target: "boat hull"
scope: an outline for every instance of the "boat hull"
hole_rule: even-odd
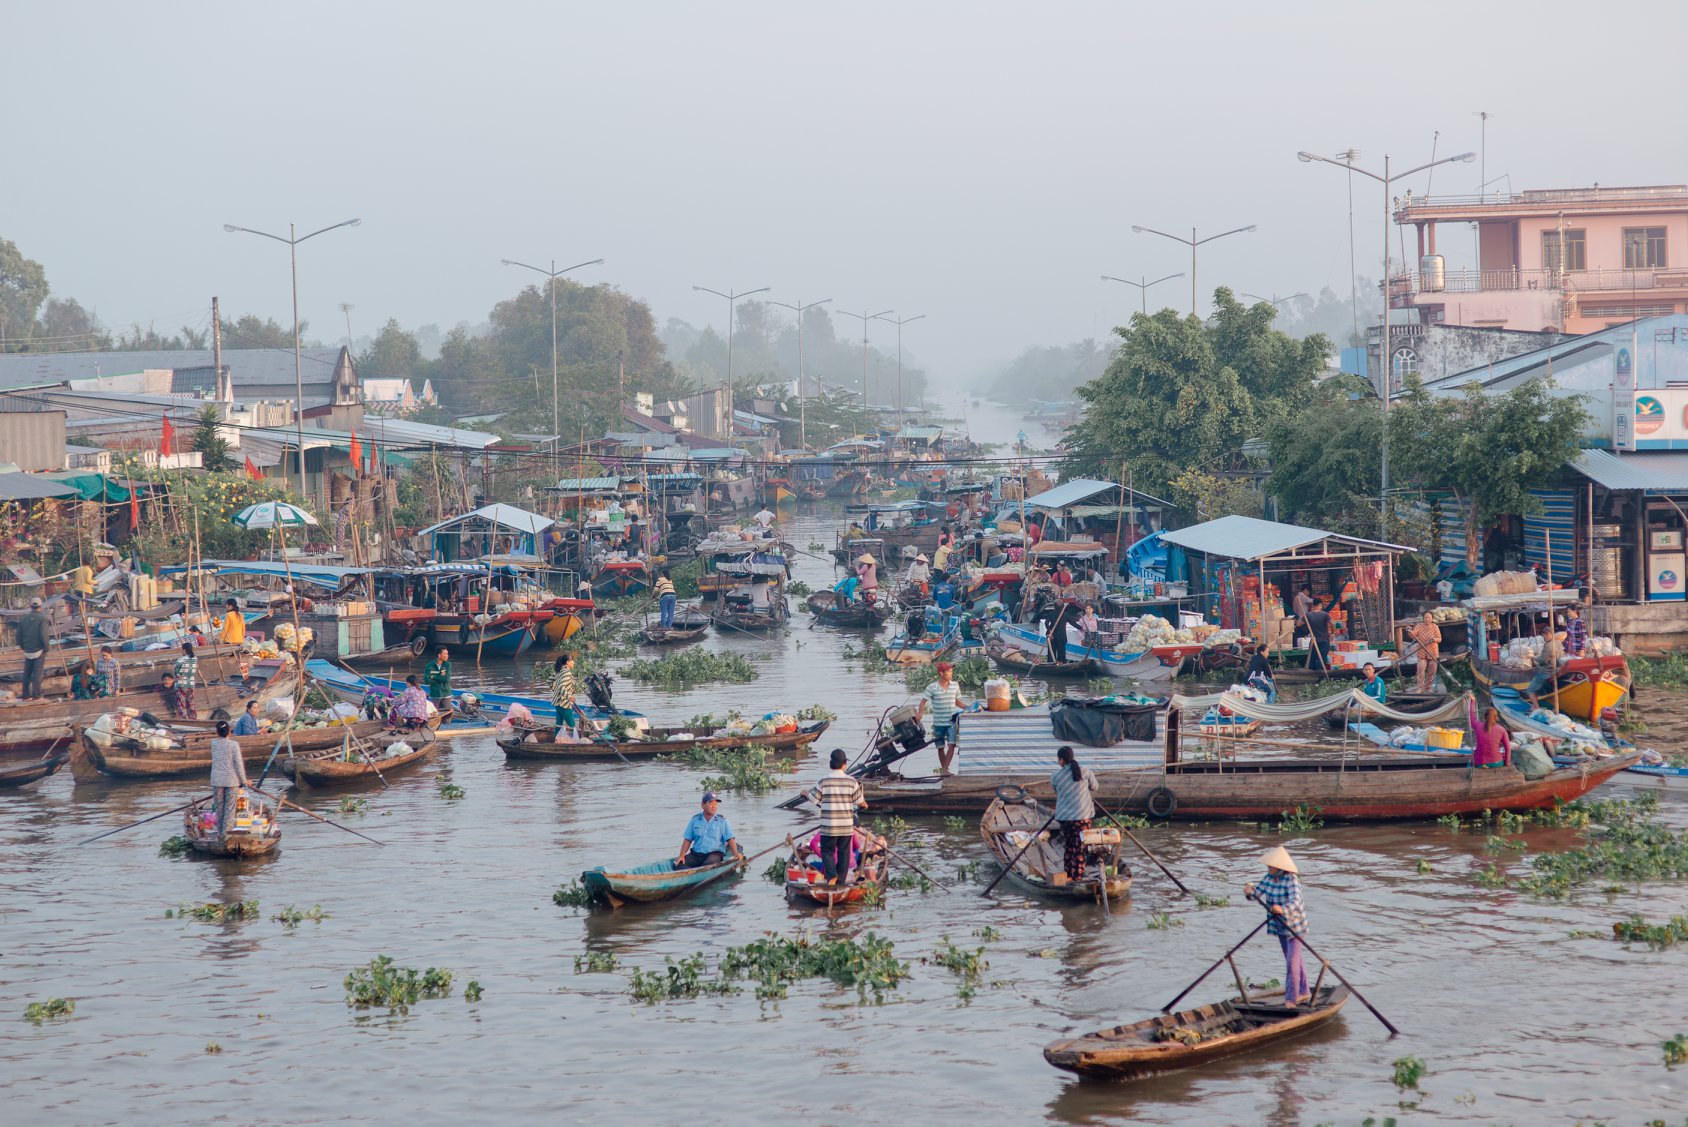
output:
[[[538,727],[527,730],[520,739],[499,739],[498,743],[508,759],[542,761],[582,761],[652,759],[696,749],[735,750],[754,746],[765,747],[778,754],[794,754],[815,742],[829,725],[829,721],[816,721],[800,727],[797,732],[738,737],[712,737],[689,740],[614,741],[558,744],[553,742],[556,727]],[[653,729],[651,734],[661,736],[665,730]]]
[[[1129,872],[1103,879],[1092,877],[1077,881],[1057,882],[1055,874],[1064,873],[1064,853],[1049,841],[1037,840],[1017,843],[1007,835],[1017,832],[1036,835],[1048,821],[1051,811],[1033,804],[1007,804],[997,798],[985,812],[980,823],[981,838],[996,860],[1005,870],[1009,882],[1028,894],[1060,901],[1097,902],[1106,894],[1108,901],[1116,901],[1128,895],[1132,881]],[[1110,863],[1119,871],[1118,849],[1114,846]]]
[[[686,869],[674,869],[671,860],[666,859],[622,872],[611,872],[601,867],[585,871],[581,876],[581,883],[598,902],[617,908],[628,902],[653,903],[675,899],[729,876],[740,870],[739,862],[728,860],[717,865]]]
[[[412,752],[386,758],[373,763],[348,761],[338,752],[284,759],[278,763],[279,770],[302,788],[324,788],[379,780],[392,774],[417,765],[429,758],[440,748],[441,742],[431,733],[424,731],[420,733],[394,734],[393,739],[402,739],[413,746]]]

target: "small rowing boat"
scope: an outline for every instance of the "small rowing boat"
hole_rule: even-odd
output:
[[[1042,1049],[1049,1064],[1090,1079],[1126,1080],[1146,1078],[1261,1049],[1313,1031],[1337,1016],[1350,996],[1346,987],[1338,985],[1319,988],[1312,1003],[1302,1006],[1285,1005],[1282,990],[1248,995],[1050,1043]]]
[[[676,610],[672,624],[666,628],[654,623],[647,623],[640,632],[641,639],[647,643],[657,645],[672,645],[698,640],[704,636],[711,624],[709,614],[694,608],[681,608]]]
[[[1021,676],[1040,679],[1089,677],[1095,671],[1095,661],[1089,657],[1061,662],[1049,660],[1040,660],[1016,648],[993,643],[986,648],[992,661],[1000,669]]]
[[[797,856],[787,861],[786,900],[794,905],[832,908],[859,903],[867,899],[871,892],[882,896],[886,866],[884,855],[871,851],[861,858],[861,864],[852,870],[843,884],[829,884],[817,869],[808,864],[809,852],[806,846],[800,844]]]
[[[986,811],[980,822],[980,835],[999,864],[1007,870],[1007,878],[1022,889],[1036,895],[1066,900],[1093,901],[1102,899],[1104,892],[1111,902],[1127,896],[1132,882],[1131,871],[1119,862],[1120,830],[1108,828],[1083,831],[1095,873],[1075,882],[1066,878],[1063,850],[1057,847],[1043,830],[1051,812],[1034,801],[1010,803],[998,797]]]
[[[878,629],[892,616],[892,608],[888,602],[859,603],[853,602],[841,603],[838,593],[827,590],[813,593],[807,599],[806,606],[815,619],[816,624],[843,628],[866,629]]]
[[[398,743],[411,750],[370,757],[349,742],[344,746],[279,760],[277,767],[300,788],[345,785],[380,779],[387,775],[421,763],[439,749],[441,743],[432,732],[425,729],[377,739],[371,747],[382,747],[383,752]],[[389,737],[394,743],[385,743]]]
[[[210,797],[194,802],[183,815],[184,835],[195,851],[218,857],[242,857],[266,854],[279,848],[281,832],[275,821],[273,808],[253,798],[242,789],[237,795],[226,835],[218,836],[216,831],[214,802]]]
[[[70,752],[59,752],[32,763],[16,766],[0,768],[0,788],[19,788],[51,775],[70,759]]]
[[[675,899],[729,875],[743,867],[735,860],[729,859],[715,865],[681,869],[675,868],[672,858],[624,870],[611,872],[601,866],[582,872],[581,883],[596,901],[613,908],[619,908],[628,902],[651,903]]]
[[[509,759],[552,761],[569,761],[650,759],[700,748],[732,750],[758,746],[783,754],[794,754],[813,743],[829,727],[829,721],[821,720],[800,724],[796,731],[751,735],[714,736],[695,733],[685,728],[649,728],[646,739],[614,741],[607,738],[556,743],[556,726],[539,726],[520,730],[516,736],[496,741]]]
[[[1405,712],[1436,712],[1448,702],[1449,694],[1445,692],[1390,692],[1386,703],[1393,709]],[[1363,714],[1352,713],[1346,704],[1323,714],[1322,719],[1328,728],[1341,731],[1352,720],[1364,719]]]

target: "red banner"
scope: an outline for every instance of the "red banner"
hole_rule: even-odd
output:
[[[362,446],[354,429],[351,433],[350,450],[350,459],[355,476],[363,473],[363,457]]]
[[[263,476],[248,455],[245,459],[245,471],[248,477],[253,480],[262,480]]]
[[[167,457],[174,454],[175,429],[166,415],[163,419],[160,453]]]

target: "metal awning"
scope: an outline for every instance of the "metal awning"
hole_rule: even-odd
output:
[[[1571,468],[1605,488],[1616,491],[1640,491],[1650,493],[1688,493],[1688,453],[1666,452],[1633,453],[1619,456],[1605,450],[1584,449],[1570,462]]]
[[[44,478],[34,474],[22,472],[0,473],[0,501],[74,498],[80,496],[79,490]]]
[[[373,574],[376,569],[305,564],[285,564],[280,561],[238,561],[212,559],[202,561],[200,566],[218,576],[247,575],[287,579],[333,590],[340,588],[347,578]],[[190,570],[189,565],[173,565],[159,568],[160,574],[176,574]]]
[[[1207,555],[1251,561],[1292,553],[1309,558],[1333,554],[1350,555],[1383,555],[1412,551],[1411,547],[1345,536],[1322,530],[1237,515],[1231,515],[1187,528],[1161,533],[1164,542]],[[1311,545],[1316,551],[1299,552]]]
[[[1046,510],[1059,510],[1106,495],[1115,498],[1122,489],[1121,484],[1093,479],[1076,479],[1059,485],[1024,500],[1025,507]],[[1170,507],[1170,503],[1142,492],[1131,490],[1134,504],[1136,498],[1143,498],[1152,503],[1164,507]]]
[[[555,523],[549,518],[503,503],[493,503],[462,515],[445,520],[420,531],[418,537],[435,534],[475,522],[482,522],[508,531],[536,535]]]

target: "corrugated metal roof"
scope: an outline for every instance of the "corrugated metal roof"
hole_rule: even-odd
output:
[[[1230,515],[1184,529],[1162,532],[1162,541],[1209,555],[1246,560],[1256,560],[1325,540],[1335,540],[1354,545],[1398,551],[1410,551],[1409,547],[1344,536],[1322,530],[1237,515]]]
[[[16,472],[0,472],[0,500],[29,500],[76,497],[80,495],[78,490],[30,473]]]
[[[427,535],[477,519],[514,531],[536,534],[550,527],[554,523],[551,519],[508,504],[494,503],[459,516],[448,519],[421,531],[418,535]]]
[[[1619,456],[1605,450],[1585,449],[1570,463],[1572,468],[1607,489],[1621,491],[1643,491],[1663,493],[1688,493],[1688,453],[1664,452],[1636,453]]]
[[[600,476],[595,477],[559,479],[555,488],[565,492],[606,491],[620,489],[620,478],[613,476]]]
[[[942,428],[938,426],[926,426],[910,425],[901,427],[895,436],[899,439],[929,441],[938,438],[942,435]]]
[[[1024,503],[1029,507],[1052,510],[1063,509],[1105,494],[1113,498],[1122,487],[1117,483],[1090,479],[1073,479],[1027,499]],[[1171,507],[1170,502],[1133,489],[1134,496],[1165,507]]]

